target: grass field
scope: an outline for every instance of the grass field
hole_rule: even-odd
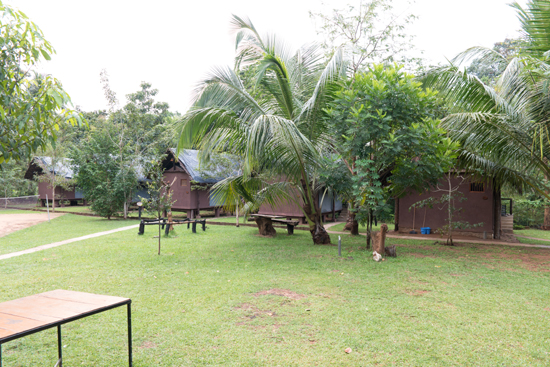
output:
[[[81,216],[69,214],[64,215],[53,219],[49,222],[44,222],[20,231],[14,232],[0,238],[0,255],[55,242],[113,229],[139,223],[138,221],[126,220],[109,220],[101,218]],[[25,211],[8,211],[6,212],[0,212],[0,215],[19,214],[27,214],[33,212]]]
[[[259,237],[255,228],[208,225],[207,231],[194,234],[180,227],[177,238],[163,239],[162,255],[156,255],[157,241],[150,232],[140,237],[132,230],[6,260],[0,261],[0,302],[59,288],[132,298],[135,366],[370,366],[497,366],[546,366],[550,364],[550,303],[548,296],[550,273],[550,250],[472,245],[452,247],[438,246],[428,242],[388,240],[398,246],[398,256],[376,264],[361,247],[365,239],[343,236],[343,257],[338,257],[335,246],[313,246],[308,231],[296,231],[294,236],[279,235],[274,239]],[[64,325],[64,366],[124,366],[126,362],[126,314],[124,309],[117,309]],[[5,366],[53,366],[57,355],[55,331],[50,330],[2,345]],[[82,236],[95,218],[65,216],[67,229]],[[54,234],[44,227],[20,231],[20,238],[46,237]]]
[[[524,230],[514,230],[514,234],[524,236],[543,239],[550,240],[550,231],[541,230],[537,229],[526,229]]]

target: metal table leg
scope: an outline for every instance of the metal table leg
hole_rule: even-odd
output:
[[[57,327],[58,341],[58,364],[57,362],[56,366],[62,367],[62,344],[61,329],[61,325],[58,325]]]
[[[128,331],[128,341],[129,361],[129,367],[132,367],[132,342],[131,323],[131,303],[128,303],[127,308]]]

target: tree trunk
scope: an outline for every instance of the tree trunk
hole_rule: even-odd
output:
[[[382,224],[381,226],[381,230],[376,232],[372,233],[372,242],[373,252],[376,252],[381,255],[384,256],[386,252],[385,249],[385,244],[386,234],[388,230],[388,226],[386,224]]]
[[[239,227],[240,223],[239,225],[239,200],[237,200],[236,203],[236,227]]]
[[[128,213],[128,203],[126,200],[124,203],[124,219],[127,219]]]
[[[367,224],[366,248],[367,250],[371,248],[372,234],[372,210],[370,210],[368,219]],[[382,255],[382,253],[378,253],[381,255]]]
[[[355,220],[355,213],[352,211],[354,207],[354,204],[351,200],[349,203],[348,212],[348,216],[346,224],[344,227],[344,231],[350,231],[351,236],[352,235],[359,235],[358,224],[357,220]]]
[[[308,222],[310,231],[314,244],[330,244],[331,242],[330,237],[323,225],[321,215],[319,208],[316,208],[316,214],[313,214],[309,205],[304,205],[304,210],[309,220]]]
[[[170,212],[172,211],[168,212],[167,216],[168,220],[168,224],[169,232],[174,230],[173,221],[172,212]]]
[[[55,210],[55,187],[57,186],[53,185],[52,184],[53,189],[52,190],[52,212],[56,211]]]
[[[550,207],[545,207],[544,210],[544,220],[543,229],[546,230],[550,230]]]
[[[255,221],[258,227],[260,235],[274,237],[276,234],[276,232],[272,224],[272,223],[271,219],[263,217],[255,217]]]
[[[310,233],[311,233],[314,244],[330,244],[331,240],[329,235],[326,231],[320,220],[312,226],[310,224]]]

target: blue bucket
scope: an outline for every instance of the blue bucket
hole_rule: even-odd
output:
[[[421,234],[430,234],[431,232],[431,228],[429,227],[422,227],[420,228],[421,230]]]

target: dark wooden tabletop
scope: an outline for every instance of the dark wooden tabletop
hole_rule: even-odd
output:
[[[130,303],[130,299],[126,298],[63,290],[55,290],[6,302],[0,303],[0,343],[26,335],[103,311]]]

